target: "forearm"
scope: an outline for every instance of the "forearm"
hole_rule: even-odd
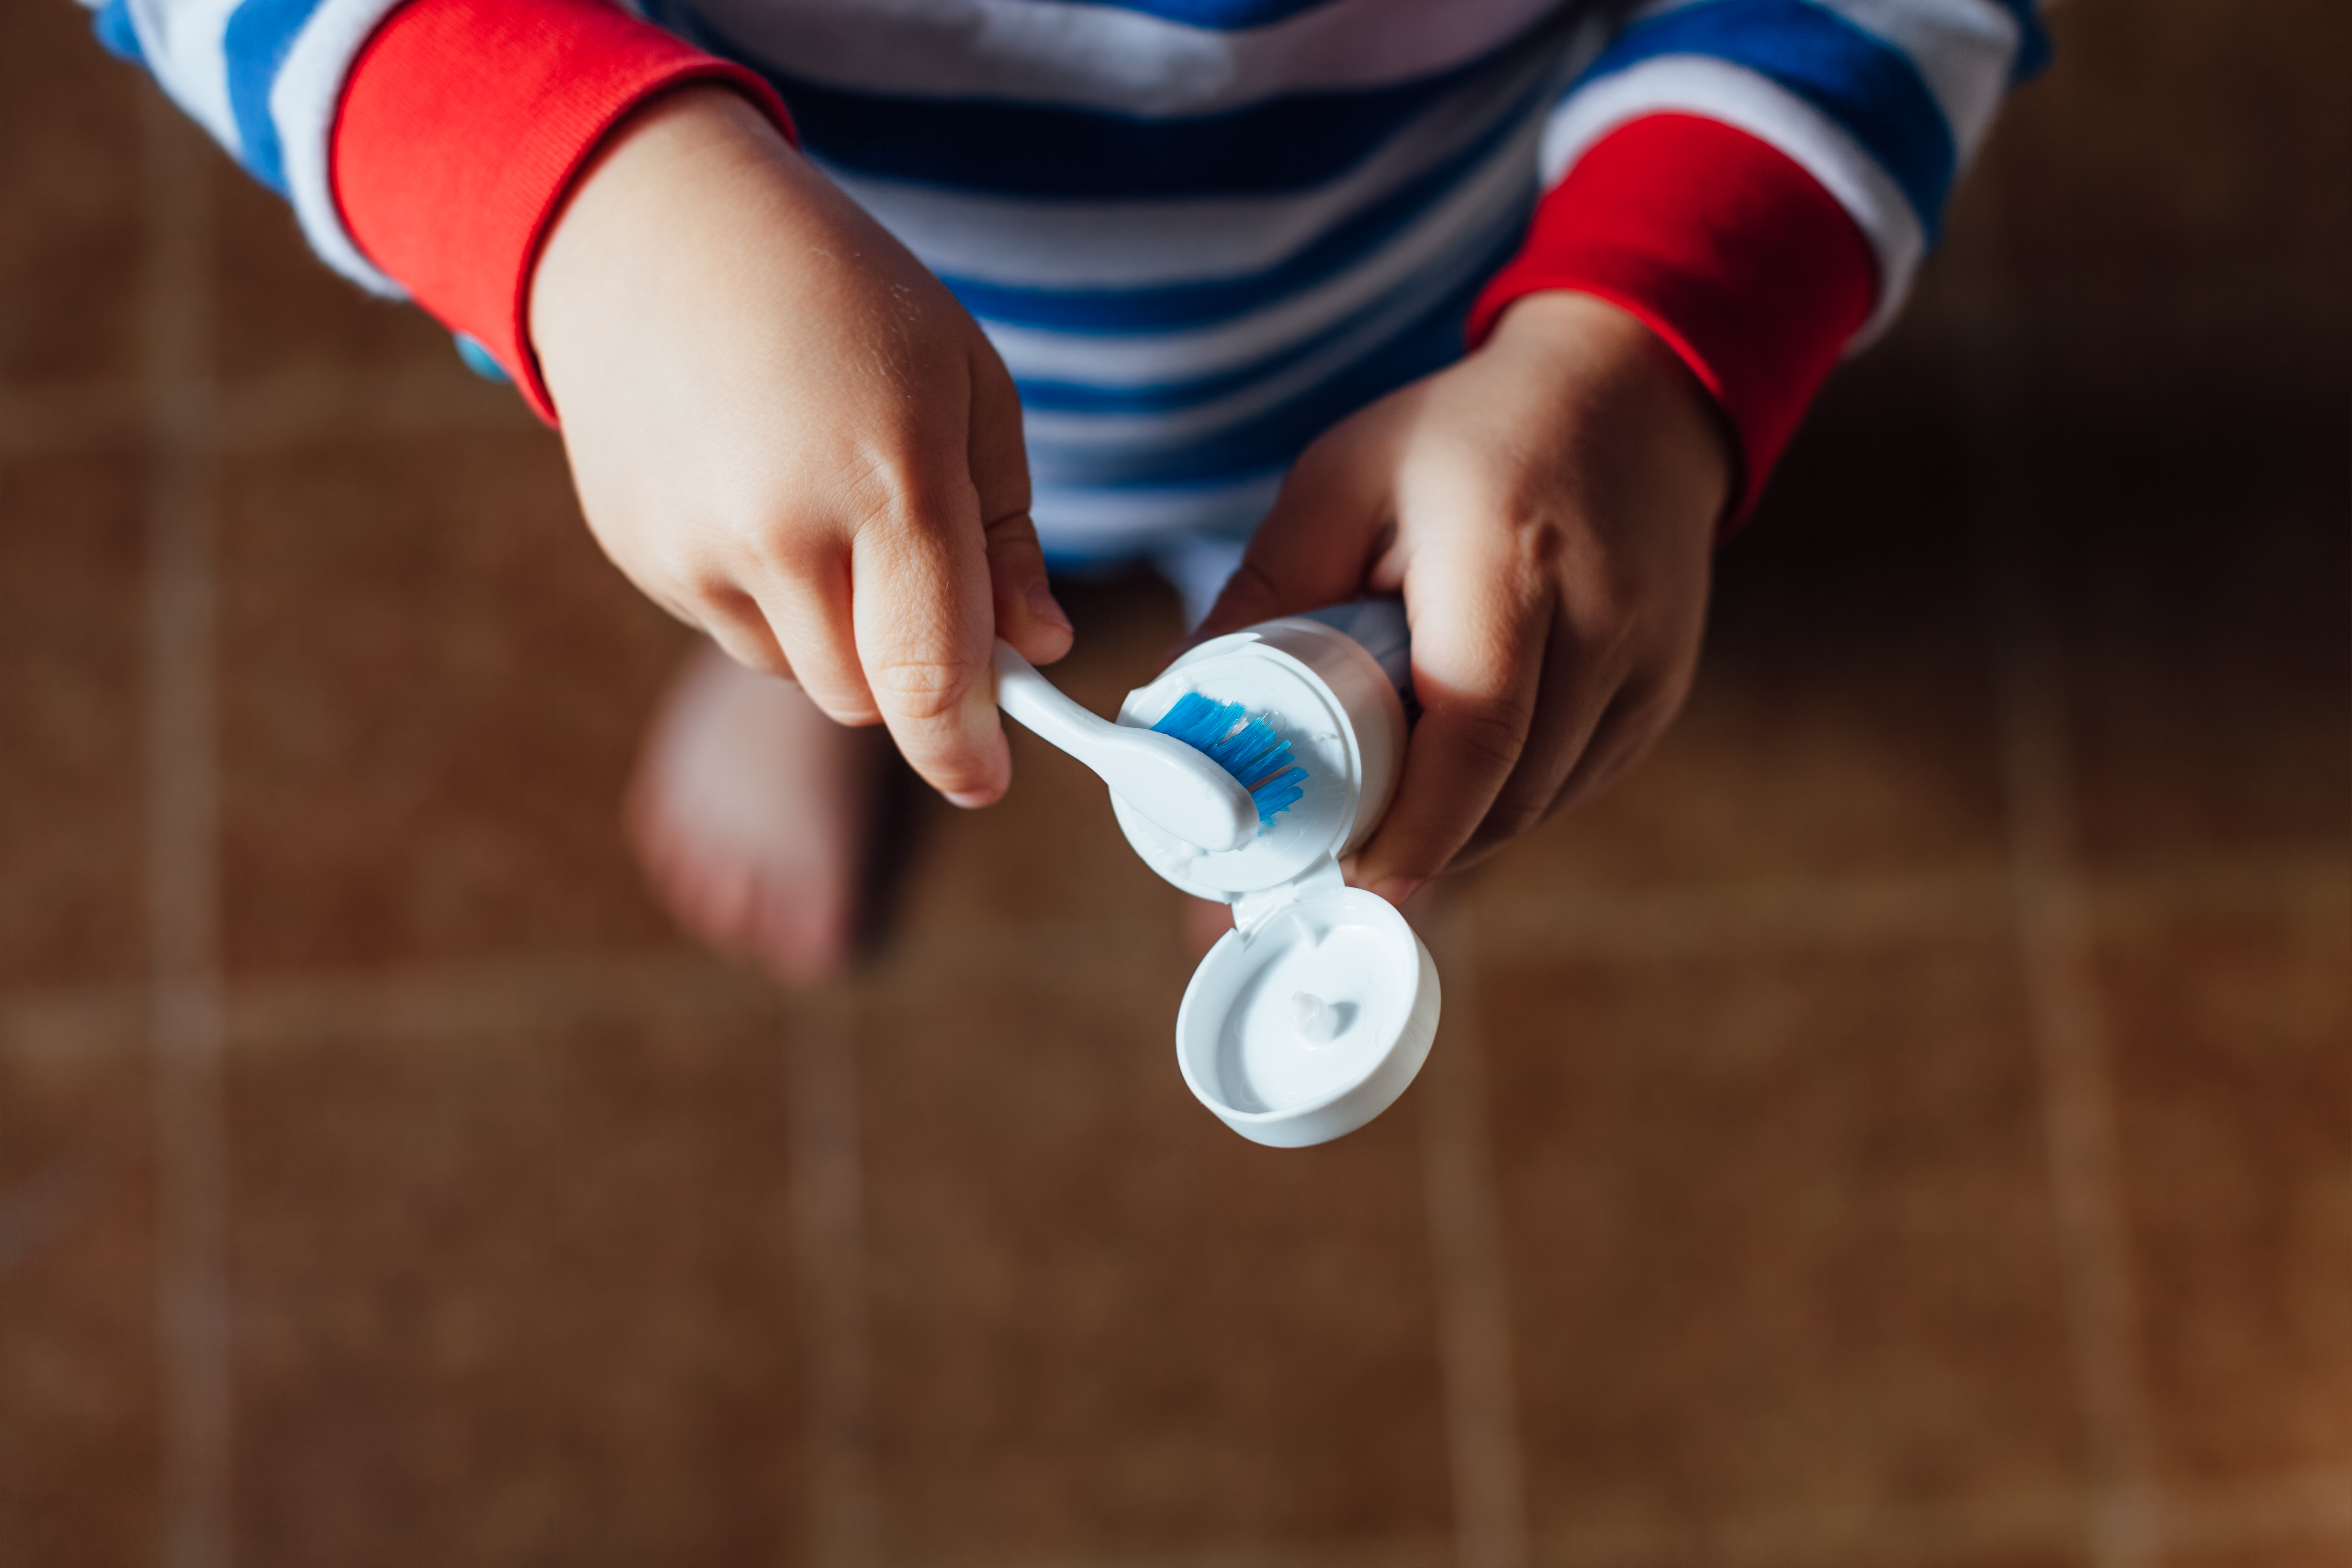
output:
[[[375,32],[352,63],[332,142],[339,205],[359,247],[439,320],[484,344],[544,417],[554,410],[530,347],[528,315],[532,271],[550,226],[583,168],[615,127],[663,95],[702,86],[731,91],[787,136],[790,121],[771,89],[753,73],[702,53],[598,0],[412,0]]]

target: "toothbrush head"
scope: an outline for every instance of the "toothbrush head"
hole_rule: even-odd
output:
[[[1265,719],[1249,715],[1241,704],[1222,702],[1197,692],[1187,692],[1151,727],[1203,752],[1249,790],[1263,824],[1301,798],[1308,772],[1294,759],[1289,742],[1280,737]]]

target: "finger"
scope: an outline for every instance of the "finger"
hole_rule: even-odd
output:
[[[960,805],[983,805],[1000,795],[1010,779],[1009,755],[995,709],[991,667],[992,610],[989,566],[974,497],[967,483],[957,493],[917,495],[900,515],[861,530],[852,544],[850,605],[856,648],[867,688],[902,754],[925,781]]]
[[[788,560],[777,559],[756,583],[757,604],[769,634],[789,662],[789,672],[820,710],[837,722],[852,725],[871,724],[882,716],[859,659],[851,607],[851,572],[848,553],[839,545],[826,541]]]
[[[1051,591],[1044,555],[1032,521],[1025,511],[990,524],[985,531],[985,549],[990,580],[995,635],[1012,645],[1034,664],[1048,664],[1066,655],[1074,639],[1071,622]]]
[[[1387,465],[1352,460],[1349,447],[1328,442],[1308,448],[1286,479],[1273,507],[1252,538],[1242,562],[1191,640],[1196,642],[1267,619],[1341,602],[1358,595],[1372,564],[1394,535]]]
[[[730,659],[750,669],[787,679],[798,679],[758,602],[741,590],[730,587],[703,592],[677,612],[686,622],[709,637]]]
[[[1358,855],[1357,880],[1395,903],[1449,865],[1485,818],[1524,752],[1541,678],[1545,632],[1552,612],[1541,577],[1525,574],[1500,542],[1486,551],[1435,553],[1406,586],[1413,634],[1412,679],[1423,711],[1409,743],[1396,797],[1374,837]]]
[[[1687,684],[1686,677],[1628,684],[1611,702],[1574,767],[1566,776],[1542,816],[1547,817],[1561,809],[1591,799],[1643,757],[1664,733],[1679,710]]]
[[[999,359],[983,341],[972,353],[968,465],[981,509],[992,592],[994,632],[1035,664],[1051,663],[1067,653],[1073,637],[1069,619],[1053,595],[1031,512],[1032,494],[1017,391]]]
[[[1486,816],[1453,863],[1460,866],[1532,827],[1548,816],[1569,776],[1588,750],[1612,702],[1618,681],[1616,660],[1580,637],[1563,612],[1556,607],[1547,634],[1533,714],[1519,759]]]

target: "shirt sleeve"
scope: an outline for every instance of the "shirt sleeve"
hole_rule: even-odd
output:
[[[691,81],[723,81],[746,94],[791,135],[790,120],[772,87],[749,68],[716,58],[603,0],[101,0],[92,19],[102,44],[148,69],[164,91],[259,181],[289,199],[306,238],[329,266],[376,295],[412,299],[486,349],[544,418],[553,416],[521,328],[530,265],[572,175],[614,122],[653,95]]]
[[[2012,81],[2040,68],[2048,51],[2033,0],[1656,0],[1636,8],[1554,108],[1543,141],[1544,193],[1525,247],[1486,289],[1471,319],[1475,342],[1515,299],[1541,289],[1574,289],[1613,300],[1657,330],[1717,398],[1740,442],[1741,476],[1734,516],[1748,510],[1822,380],[1843,354],[1879,333],[1898,310],[1921,258],[1935,240],[1948,196]]]
[[[328,159],[329,138],[350,62],[400,0],[103,0],[93,20],[103,45],[148,69],[164,93],[208,132],[252,176],[289,200],[304,235],[327,264],[373,293],[397,298],[403,290],[352,243],[333,201]]]
[[[719,59],[599,0],[410,0],[376,30],[352,64],[331,142],[331,170],[337,205],[357,247],[440,321],[482,345],[544,419],[555,416],[526,332],[529,282],[540,246],[576,174],[615,122],[656,95],[693,82],[724,82],[759,103],[789,137],[791,121],[772,87],[749,68]]]

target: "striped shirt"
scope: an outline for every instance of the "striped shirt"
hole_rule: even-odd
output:
[[[371,290],[417,297],[536,386],[518,307],[539,228],[587,145],[630,102],[699,61],[751,72],[781,100],[802,149],[940,277],[979,321],[1021,388],[1041,534],[1061,552],[1120,552],[1187,531],[1245,531],[1301,446],[1351,409],[1460,355],[1474,304],[1491,321],[1500,277],[1604,291],[1653,321],[1725,403],[1758,479],[1829,361],[1890,319],[2009,83],[2038,66],[2045,46],[2030,0],[640,0],[626,18],[586,0],[415,0],[388,25],[398,0],[105,0],[100,37],[136,58],[256,176],[286,194],[319,255]],[[520,153],[552,172],[509,191],[479,168],[393,180],[414,211],[373,224],[337,195],[390,186],[338,161],[479,162],[479,149],[547,141],[556,124],[579,143]],[[1860,306],[1841,315],[1803,300],[1825,240],[1785,234],[1797,210],[1842,215],[1868,266]],[[441,94],[361,152],[336,146],[338,110],[375,72],[407,74],[402,102]],[[1564,236],[1538,255],[1529,218],[1575,188],[1582,205],[1535,234]],[[1625,138],[1668,117],[1707,128],[1672,142]],[[397,26],[426,42],[397,47],[378,37]],[[1739,277],[1743,247],[1770,259]]]

